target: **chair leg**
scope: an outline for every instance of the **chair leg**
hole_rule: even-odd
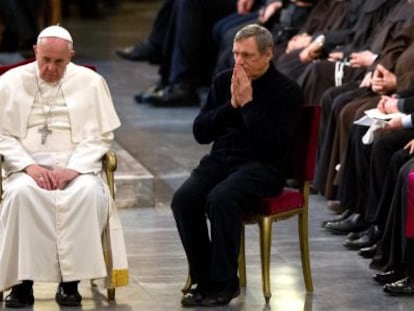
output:
[[[108,301],[110,301],[108,302],[115,301],[115,288],[108,288],[107,291]]]
[[[0,292],[0,301],[3,301],[3,292]]]
[[[240,247],[238,259],[238,268],[239,272],[240,286],[242,287],[246,287],[247,283],[246,271],[246,267],[245,246],[245,226],[246,225],[242,224],[240,242]]]
[[[313,285],[311,271],[310,261],[308,235],[308,216],[302,213],[297,216],[299,216],[298,221],[298,226],[300,242],[301,259],[302,263],[302,268],[305,285],[307,292],[313,292]]]
[[[263,292],[265,299],[266,303],[268,303],[272,295],[271,293],[270,278],[270,260],[271,244],[272,224],[272,220],[268,217],[262,217],[259,219],[260,243],[261,254],[262,274]]]
[[[190,274],[188,273],[187,279],[185,284],[183,288],[181,290],[183,294],[185,294],[189,292],[190,292],[192,283]]]

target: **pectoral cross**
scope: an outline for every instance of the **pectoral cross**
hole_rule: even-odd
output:
[[[45,123],[42,127],[38,129],[38,131],[41,135],[41,144],[45,144],[46,140],[48,135],[52,133],[52,132],[51,128],[50,130],[47,124]]]

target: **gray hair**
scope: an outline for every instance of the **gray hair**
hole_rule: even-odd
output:
[[[240,29],[236,34],[233,41],[238,41],[252,37],[254,37],[259,51],[262,55],[269,49],[273,50],[273,38],[271,33],[266,28],[256,24],[249,24]]]

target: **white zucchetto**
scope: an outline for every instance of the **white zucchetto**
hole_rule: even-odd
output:
[[[55,25],[47,27],[40,32],[38,36],[38,39],[48,37],[55,37],[60,38],[67,41],[71,43],[73,43],[72,37],[71,35],[66,29],[62,27],[57,25]]]

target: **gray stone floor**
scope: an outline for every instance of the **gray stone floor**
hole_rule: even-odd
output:
[[[176,108],[154,108],[150,106],[134,104],[132,96],[137,92],[155,83],[157,79],[157,67],[142,63],[124,61],[115,56],[114,51],[116,47],[130,44],[146,37],[159,2],[149,1],[123,1],[121,7],[109,17],[103,20],[82,20],[74,16],[63,21],[62,25],[70,29],[74,37],[77,54],[75,61],[79,63],[94,63],[107,80],[118,112],[123,124],[116,134],[116,151],[127,156],[122,156],[126,169],[121,169],[118,181],[138,165],[144,168],[144,175],[153,177],[153,201],[144,202],[140,207],[120,208],[128,251],[130,272],[130,286],[116,290],[116,303],[108,304],[105,299],[105,291],[90,287],[89,282],[82,282],[80,290],[84,298],[83,306],[73,310],[120,310],[124,311],[149,310],[157,311],[172,310],[182,310],[180,303],[180,290],[184,283],[187,272],[186,260],[172,218],[169,205],[172,194],[186,177],[208,147],[197,145],[191,135],[192,120],[198,111],[198,107]],[[372,280],[373,271],[369,270],[367,260],[360,257],[354,252],[345,250],[342,245],[344,237],[331,235],[320,228],[321,221],[332,216],[326,207],[326,199],[312,194],[310,202],[310,238],[311,260],[314,285],[314,294],[306,294],[302,278],[298,245],[296,219],[291,219],[274,225],[271,270],[271,281],[273,296],[269,305],[265,305],[261,287],[260,260],[257,227],[249,226],[246,233],[247,243],[247,287],[238,298],[233,300],[229,306],[216,309],[240,311],[275,310],[289,311],[304,310],[308,311],[395,310],[414,310],[414,299],[410,297],[391,297],[384,294],[381,287]],[[60,310],[53,300],[56,284],[35,284],[36,301],[33,310]],[[122,184],[118,182],[119,199],[130,200],[122,194]]]

